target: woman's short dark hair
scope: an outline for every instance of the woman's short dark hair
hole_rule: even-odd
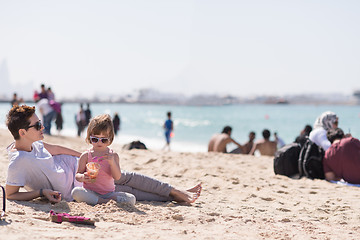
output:
[[[20,106],[16,106],[12,107],[10,111],[8,112],[7,117],[6,124],[9,130],[13,136],[15,140],[19,140],[20,139],[19,130],[22,129],[27,129],[30,124],[29,120],[35,112],[35,107],[31,107],[26,105],[22,105]]]

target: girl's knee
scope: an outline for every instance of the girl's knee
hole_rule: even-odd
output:
[[[96,205],[98,202],[98,197],[94,194],[88,191],[82,187],[75,187],[72,191],[71,193],[74,200],[78,202],[85,202],[91,205]]]

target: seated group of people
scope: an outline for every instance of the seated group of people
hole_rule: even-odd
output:
[[[349,183],[360,184],[360,142],[357,138],[353,138],[350,134],[346,134],[338,127],[339,119],[335,113],[328,111],[326,111],[319,116],[315,121],[313,128],[309,125],[306,125],[299,136],[294,140],[302,146],[306,140],[309,139],[315,143],[325,151],[325,155],[323,159],[323,167],[326,180],[331,181],[343,180]],[[243,145],[240,144],[231,138],[232,127],[226,126],[220,134],[215,134],[210,140],[208,146],[208,152],[218,152],[227,153],[226,145],[229,143],[234,143],[239,147],[229,153],[253,154],[257,149],[261,155],[273,156],[277,150],[277,146],[279,142],[275,134],[275,141],[270,141],[270,131],[266,129],[263,132],[263,139],[254,143],[255,133],[251,132],[249,135],[249,141]]]
[[[235,149],[229,153],[234,153],[239,154],[237,153],[253,155],[257,149],[261,155],[273,156],[277,150],[278,141],[282,140],[278,139],[276,133],[275,136],[276,140],[271,142],[270,137],[271,133],[268,129],[264,129],[262,133],[264,139],[254,142],[255,136],[255,132],[249,132],[249,141],[242,145],[237,142],[231,137],[232,129],[230,126],[225,126],[222,132],[218,134],[213,135],[209,142],[208,147],[208,152],[218,152],[227,153],[226,145],[230,143],[233,143],[239,147]]]
[[[339,122],[338,116],[334,112],[327,111],[322,114],[316,119],[313,131],[312,130],[308,138],[326,151],[323,160],[323,167],[326,181],[336,181],[343,180],[346,182],[354,184],[360,184],[360,141],[356,138],[352,137],[351,134],[344,134],[342,129],[338,128]]]

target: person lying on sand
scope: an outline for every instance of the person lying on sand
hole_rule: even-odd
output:
[[[51,202],[57,203],[63,199],[67,201],[72,201],[71,192],[73,188],[82,185],[75,178],[77,167],[77,161],[81,154],[80,152],[58,145],[54,145],[43,142],[44,136],[43,132],[44,127],[35,112],[35,107],[23,105],[21,106],[15,106],[8,112],[6,124],[15,141],[7,147],[8,152],[9,164],[6,185],[6,197],[10,200],[20,200],[24,201],[31,200],[38,197],[45,197]],[[187,190],[181,190],[161,181],[133,172],[128,172],[122,171],[120,180],[116,181],[115,191],[126,192],[133,194],[138,201],[170,201],[174,200],[178,202],[193,203],[200,195],[202,187],[201,183]],[[28,191],[24,192],[18,191],[23,187]]]

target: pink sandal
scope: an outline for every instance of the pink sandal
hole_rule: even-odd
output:
[[[64,221],[70,222],[73,223],[77,223],[90,225],[94,225],[95,223],[95,221],[90,219],[91,218],[87,218],[80,216],[72,216],[66,213],[57,213],[52,210],[50,212],[50,219],[52,222],[61,223]]]

